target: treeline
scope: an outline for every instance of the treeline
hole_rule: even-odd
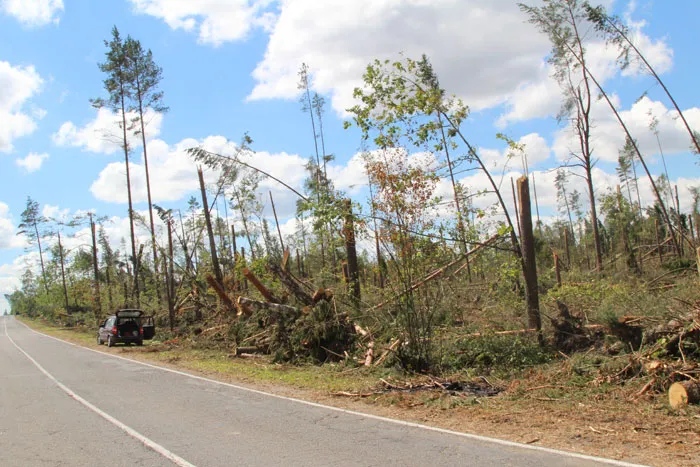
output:
[[[537,186],[527,163],[527,148],[499,134],[508,143],[508,158],[521,161],[522,178],[504,190],[498,173],[493,173],[469,135],[469,107],[443,88],[428,58],[376,61],[367,67],[347,124],[362,134],[369,198],[366,203],[351,203],[329,177],[330,145],[324,134],[325,99],[312,91],[310,69],[304,64],[299,71],[300,108],[309,119],[314,148],[303,189],[299,191],[256,167],[252,141],[246,134],[232,155],[215,154],[202,147],[188,150],[199,167],[200,194],[189,199],[187,210],[164,209],[151,203],[144,111],[166,111],[158,86],[163,72],[136,39],[121,37],[115,27],[102,69],[107,97],[93,100],[97,107],[107,107],[120,117],[129,203],[130,240],[113,249],[103,227],[104,219],[88,216],[61,222],[41,217],[38,204],[29,198],[21,228],[40,257],[41,276],[27,269],[20,289],[8,297],[13,313],[50,317],[65,313],[88,312],[98,318],[118,307],[135,306],[155,310],[162,324],[182,329],[230,320],[231,332],[225,336],[239,346],[270,325],[277,330],[265,341],[288,342],[302,323],[301,345],[315,339],[322,347],[341,334],[346,345],[321,354],[326,358],[341,357],[354,345],[342,326],[324,326],[328,321],[353,323],[369,359],[375,341],[383,340],[404,366],[418,371],[436,367],[440,345],[434,333],[469,320],[464,315],[485,296],[517,318],[498,326],[536,330],[542,340],[539,298],[569,279],[612,278],[619,281],[646,275],[663,267],[673,270],[692,268],[700,235],[700,189],[691,188],[692,211],[682,212],[678,187],[672,187],[667,173],[655,174],[600,79],[589,67],[586,43],[592,36],[620,50],[618,65],[622,70],[637,62],[661,86],[687,129],[690,147],[700,154],[700,139],[687,123],[676,101],[634,42],[625,23],[600,8],[577,0],[550,0],[540,7],[520,5],[526,17],[551,40],[550,62],[562,92],[561,120],[570,125],[580,146],[572,149],[572,159],[558,170],[555,184],[560,214],[554,223],[540,223]],[[627,142],[618,155],[618,190],[598,194],[593,175],[596,128],[590,110],[599,97],[608,106]],[[268,177],[286,187],[297,200],[297,232],[283,237],[275,210],[274,224],[262,214],[268,197],[260,195],[260,182]],[[144,219],[133,210],[129,168],[133,136],[142,137],[148,194],[148,216]],[[241,296],[297,310],[281,330],[281,314],[271,321],[268,307],[249,325],[239,324],[248,314],[235,303]],[[61,245],[84,224],[90,226],[92,240],[69,251]],[[489,183],[486,191],[466,186],[457,179],[463,173],[481,173]],[[640,195],[640,179],[653,188],[654,202],[643,206]],[[586,192],[569,189],[572,175],[585,179]],[[305,295],[331,289],[328,301],[309,301]],[[140,224],[150,239],[139,244],[135,229]],[[205,185],[203,168],[218,176],[214,184]],[[450,195],[438,197],[439,184],[449,183]],[[369,245],[356,256],[355,237]],[[154,211],[166,228],[157,236]],[[323,313],[307,315],[322,302]],[[527,239],[532,223],[534,238]]]

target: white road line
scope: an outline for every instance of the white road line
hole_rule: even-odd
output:
[[[3,319],[5,335],[13,345],[43,373],[47,377],[51,380],[62,390],[72,398],[114,425],[133,438],[141,442],[146,446],[164,457],[170,460],[175,464],[182,467],[195,467],[193,464],[178,456],[159,444],[143,435],[100,409],[77,394],[58,380],[46,370],[33,358],[18,345],[9,335],[7,331],[7,318]]]
[[[96,350],[72,343],[37,331],[20,321],[18,322],[24,326],[32,332],[56,341],[88,351],[159,370],[218,385],[229,387],[234,389],[323,409],[399,425],[435,432],[452,435],[468,439],[505,446],[557,455],[570,458],[593,461],[603,464],[624,467],[649,467],[644,465],[632,463],[543,447],[530,445],[473,434],[454,431],[436,427],[359,412],[280,395],[211,379],[172,369]]]

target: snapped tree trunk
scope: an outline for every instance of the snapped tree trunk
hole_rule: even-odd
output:
[[[532,222],[530,196],[528,178],[524,176],[517,180],[519,205],[521,240],[521,246],[523,254],[524,270],[524,277],[526,284],[526,295],[528,314],[528,327],[537,329],[539,334],[540,342],[542,342],[541,327],[541,319],[539,307],[538,281],[537,276],[534,238]]]

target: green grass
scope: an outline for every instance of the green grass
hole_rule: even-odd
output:
[[[157,342],[145,342],[143,348],[133,347],[118,347],[108,350],[103,346],[103,350],[138,359],[165,364],[217,377],[231,378],[236,380],[278,384],[303,389],[326,392],[349,391],[365,391],[375,388],[380,379],[397,375],[393,370],[382,368],[370,368],[347,366],[343,364],[309,365],[297,365],[272,363],[268,357],[245,359],[233,358],[225,351],[196,349],[185,347],[169,347]],[[20,318],[25,323],[37,331],[90,348],[101,348],[96,343],[96,335],[94,330],[85,327],[65,328],[56,327],[47,322]]]
[[[31,319],[20,316],[16,316],[17,319],[38,331],[55,337],[60,338],[83,345],[96,344],[96,329],[90,329],[83,326],[66,328],[56,326],[46,321],[38,319]]]

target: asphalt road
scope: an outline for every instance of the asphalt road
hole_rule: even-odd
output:
[[[0,466],[91,466],[95,465],[126,466],[194,465],[199,466],[425,466],[573,466],[628,465],[533,447],[441,431],[273,396],[129,361],[71,345],[34,332],[11,317],[0,317]]]

